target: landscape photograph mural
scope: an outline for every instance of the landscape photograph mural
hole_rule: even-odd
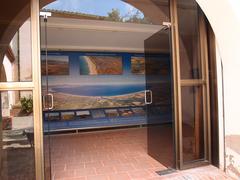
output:
[[[118,75],[122,74],[122,57],[118,56],[79,56],[80,64],[80,74],[83,75]]]
[[[117,54],[97,55],[79,53],[75,52],[76,53],[66,53],[60,56],[54,54],[48,56],[51,63],[47,62],[52,66],[48,67],[49,74],[48,79],[48,92],[53,94],[54,98],[54,110],[90,109],[103,108],[144,106],[145,77],[142,73],[136,74],[132,73],[131,60],[130,58],[123,57]],[[62,61],[69,59],[68,63],[68,70],[62,68]],[[123,109],[121,114],[126,114],[130,113],[128,109]],[[46,90],[45,85],[45,78],[43,78],[43,90]],[[142,66],[139,66],[140,70],[135,67],[136,71],[142,72]],[[42,72],[45,76],[44,66],[42,66]],[[45,59],[42,57],[42,63],[45,63]],[[66,120],[70,115],[71,114],[66,114]],[[54,60],[59,60],[60,62],[52,61]],[[65,72],[58,72],[63,70]],[[54,62],[57,64],[51,64]],[[109,111],[108,114],[112,114]],[[67,72],[69,72],[67,76]]]
[[[131,72],[134,74],[145,74],[145,58],[143,57],[138,57],[135,56],[131,57]]]
[[[138,106],[144,106],[144,85],[124,85],[126,86],[118,85],[89,85],[85,86],[77,85],[70,85],[72,86],[67,85],[62,87],[56,86],[50,86],[49,92],[54,95],[54,110],[83,109],[105,108],[112,107]]]
[[[46,63],[45,56],[42,56],[41,67],[41,71],[42,75],[46,75],[47,73],[45,72],[48,72],[48,75],[68,75],[69,73],[69,61],[68,56],[49,56],[48,58],[47,67],[49,68],[46,68]]]
[[[172,120],[171,113],[171,83],[169,55],[155,55],[152,57],[145,57],[144,54],[130,53],[123,53],[63,52],[57,52],[48,52],[48,76],[46,76],[46,62],[43,52],[42,61],[42,86],[43,94],[49,93],[53,95],[53,109],[44,111],[44,120],[49,120],[49,122],[44,124],[45,131],[52,130],[67,129],[72,128],[101,127],[146,124],[148,123],[159,123],[159,118],[163,124]],[[151,122],[147,118],[149,110],[146,110],[145,97],[145,89],[150,89],[154,98],[150,108],[152,117]],[[146,59],[152,62],[146,62]],[[158,121],[153,120],[158,119]]]

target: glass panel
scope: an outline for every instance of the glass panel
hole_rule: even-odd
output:
[[[15,4],[13,10],[13,6],[10,1],[5,3],[0,8],[0,22],[5,22],[0,24],[0,63],[1,67],[0,71],[0,82],[11,82],[28,81],[32,81],[32,77],[31,46],[31,36],[30,27],[31,23],[30,16],[30,0],[25,1],[20,1]],[[6,14],[6,10],[12,10],[7,13]]]
[[[43,94],[52,93],[54,98],[53,109],[44,110],[44,125],[45,135],[45,162],[46,178],[71,178],[77,174],[81,176],[82,171],[75,171],[83,164],[85,165],[89,158],[94,161],[111,163],[113,153],[121,154],[132,149],[128,154],[144,154],[151,162],[159,164],[159,171],[174,166],[173,126],[171,96],[171,80],[169,30],[163,31],[162,21],[169,21],[169,6],[168,0],[124,1],[116,0],[103,1],[87,0],[89,1],[58,0],[48,4],[43,0],[41,11],[52,11],[52,16],[45,20],[41,17],[41,45],[42,55],[45,60],[43,68],[48,72],[48,60],[55,56],[68,56],[69,74],[65,75],[42,73]],[[154,105],[150,109],[150,116],[156,120],[155,128],[151,129],[154,134],[147,133],[147,125],[151,126],[153,121],[147,120],[144,100],[145,80],[145,47],[153,54],[152,59],[151,74],[150,78],[153,82]],[[65,132],[76,130],[82,133],[91,131],[90,140],[84,135],[72,137],[72,135],[66,136]],[[93,165],[96,163],[90,163],[90,171],[84,175],[88,178],[95,172],[108,173]],[[149,151],[150,157],[146,151],[148,145],[157,150],[158,157]],[[119,157],[114,161],[116,165],[124,158],[126,162],[132,157]],[[99,134],[98,128],[102,128],[114,134],[106,132],[106,136]],[[140,166],[146,162],[145,158],[136,165]],[[59,132],[63,136],[54,136]],[[103,143],[108,148],[100,147]],[[112,140],[115,133],[119,135]],[[92,135],[97,138],[91,140]],[[64,158],[62,154],[68,154]]]
[[[174,140],[173,142],[174,122],[173,118],[172,89],[171,66],[172,60],[171,56],[170,35],[170,29],[165,29],[157,32],[147,39],[145,41],[145,58],[146,88],[148,92],[146,96],[147,105],[148,141],[148,154],[155,159],[160,162],[164,166],[168,168],[174,168]]]
[[[169,9],[168,0],[157,0],[137,1],[127,0],[129,1],[113,0],[108,0],[108,3],[104,0],[98,0],[97,2],[94,0],[83,1],[63,0],[57,0],[51,3],[47,4],[45,3],[48,1],[40,0],[41,4],[43,8],[42,11],[48,11],[52,12],[54,17],[74,18],[81,19],[108,21],[121,22],[126,23],[149,24],[156,24],[161,25],[163,21],[169,21]]]
[[[178,0],[177,3],[179,30],[180,55],[180,63],[181,79],[200,79],[201,77],[201,64],[200,55],[199,34],[198,13],[198,6],[195,0],[189,0],[181,1],[183,0]]]
[[[204,158],[204,129],[203,108],[203,97],[202,86],[191,86],[189,87],[182,87],[182,127],[183,155],[183,161],[184,163]]]
[[[11,179],[27,179],[31,180],[35,179],[35,166],[34,143],[34,129],[33,112],[33,108],[32,91],[5,91],[0,93],[1,97],[1,106],[0,133],[1,141],[0,146],[1,166],[1,174],[0,179],[4,180]]]

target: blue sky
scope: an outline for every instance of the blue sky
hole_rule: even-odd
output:
[[[79,12],[89,14],[104,16],[106,16],[108,12],[109,12],[113,9],[119,9],[121,15],[123,16],[129,13],[133,13],[137,11],[137,9],[130,5],[120,0],[58,0],[54,2],[44,7],[44,8],[51,9],[62,10],[75,12]]]

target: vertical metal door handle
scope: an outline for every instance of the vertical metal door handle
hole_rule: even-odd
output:
[[[47,95],[51,97],[51,107],[50,105],[49,110],[52,110],[54,106],[54,103],[53,94],[50,93]]]
[[[53,94],[49,93],[43,96],[43,108],[46,110],[52,110],[54,106]],[[47,107],[46,103],[46,97],[47,97],[50,96],[51,98],[51,106],[49,106],[49,102]]]
[[[150,90],[145,90],[145,104],[152,104],[152,91]],[[150,101],[148,101],[147,97],[147,93],[150,93]]]
[[[42,97],[43,101],[43,109],[45,110],[49,109],[48,108],[46,104],[46,99],[47,95],[43,95],[43,99]]]

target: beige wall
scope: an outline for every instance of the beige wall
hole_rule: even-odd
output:
[[[240,113],[240,70],[240,18],[240,4],[238,0],[197,0],[197,1],[205,13],[211,24],[215,33],[220,54],[223,64],[224,94],[225,129],[226,149],[226,168],[227,172],[233,176],[240,178]],[[221,107],[220,112],[220,126],[222,126],[223,112]],[[222,96],[219,92],[219,99],[222,100]],[[223,139],[221,139],[220,144],[223,144]],[[220,133],[225,132],[221,128]],[[219,156],[223,159],[223,154]],[[220,57],[217,62],[220,63]]]

